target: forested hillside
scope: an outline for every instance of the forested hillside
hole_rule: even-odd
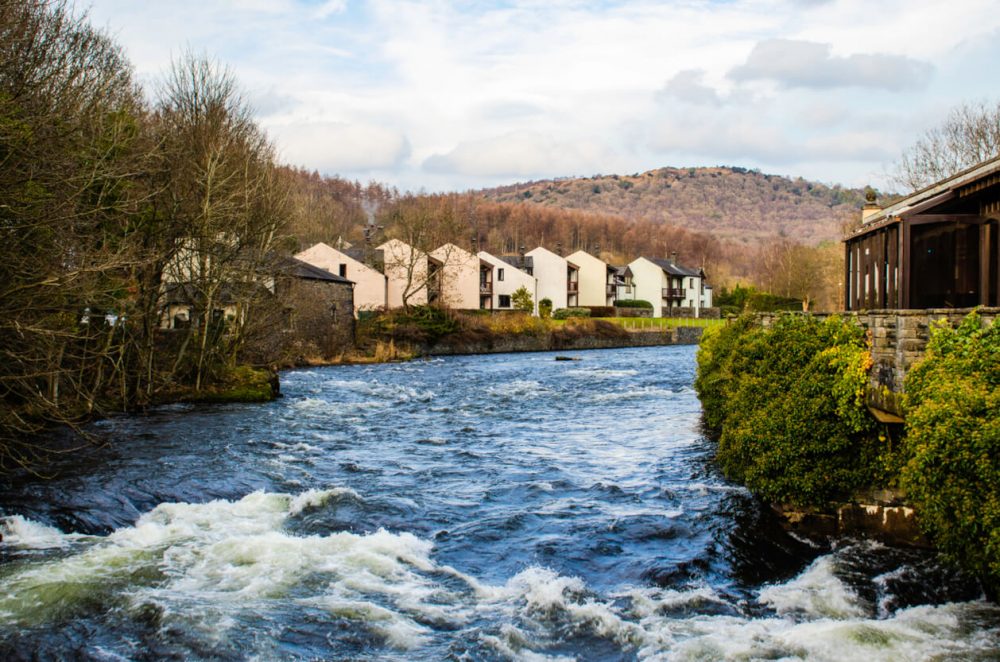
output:
[[[618,215],[630,219],[643,219],[659,224],[667,224],[694,231],[707,232],[718,239],[758,244],[780,236],[790,236],[801,242],[814,245],[826,240],[839,240],[844,223],[857,213],[864,201],[864,190],[825,185],[800,178],[792,179],[737,167],[713,167],[709,168],[664,168],[631,175],[597,175],[587,178],[574,178],[528,182],[481,191],[488,199],[505,202],[527,202],[546,206]]]

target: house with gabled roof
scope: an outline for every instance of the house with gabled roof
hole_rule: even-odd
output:
[[[653,306],[654,317],[664,317],[673,314],[689,314],[700,318],[702,309],[712,307],[712,289],[707,285],[704,270],[682,266],[676,262],[676,256],[669,259],[640,257],[627,265],[632,274],[635,299],[650,301]]]
[[[579,266],[557,254],[543,247],[538,247],[526,253],[525,257],[532,258],[533,269],[532,274],[537,280],[538,284],[537,295],[539,300],[547,298],[552,302],[553,310],[570,307],[575,307],[579,305]]]
[[[583,250],[579,250],[568,256],[567,261],[577,266],[579,270],[579,282],[578,305],[584,307],[592,306],[601,307],[613,306],[617,290],[615,281],[616,269],[607,263]]]
[[[380,310],[385,308],[387,300],[387,277],[375,267],[365,263],[361,252],[351,248],[349,244],[336,248],[320,242],[296,254],[295,258],[346,279],[355,283],[354,296],[354,307],[355,315],[361,310]]]
[[[514,263],[525,265],[531,270],[533,262],[530,257],[518,259],[522,256],[508,256],[501,258],[482,251],[478,255],[484,266],[481,273],[480,284],[481,291],[484,298],[481,307],[496,310],[513,310],[513,294],[523,286],[531,295],[533,302],[532,314],[537,314],[538,306],[537,279],[529,273],[517,267]]]

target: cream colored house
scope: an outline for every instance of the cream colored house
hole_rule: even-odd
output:
[[[355,316],[360,310],[379,310],[385,308],[387,301],[387,277],[376,269],[367,265],[346,252],[347,248],[339,250],[321,242],[295,255],[295,258],[349,280],[355,282],[354,299]]]
[[[615,269],[602,260],[584,251],[580,250],[568,256],[567,261],[579,267],[579,282],[578,305],[583,307],[592,306],[604,307],[613,305],[616,296]]]
[[[579,266],[543,247],[539,247],[526,253],[525,257],[531,257],[533,262],[533,275],[538,281],[537,295],[539,300],[547,298],[552,302],[553,310],[569,307],[579,306]]]
[[[481,261],[479,256],[450,243],[437,248],[430,253],[430,258],[439,265],[436,285],[439,290],[439,304],[456,309],[477,309],[481,308],[480,287]]]
[[[425,253],[398,239],[391,239],[376,248],[382,252],[384,274],[387,279],[387,291],[386,304],[388,308],[403,307],[404,301],[409,305],[421,305],[434,302],[440,293],[434,286],[435,277],[440,265]]]
[[[538,309],[537,279],[503,259],[482,251],[478,255],[484,266],[480,281],[480,286],[484,300],[489,297],[490,305],[480,307],[489,307],[495,310],[513,310],[512,295],[523,286],[532,295],[533,305],[532,315],[537,315]]]
[[[695,317],[701,317],[701,308],[712,307],[712,289],[706,284],[704,271],[681,266],[671,259],[639,257],[628,265],[633,277],[633,282],[636,299],[649,301],[653,306],[654,317],[670,316],[672,309],[689,308]]]

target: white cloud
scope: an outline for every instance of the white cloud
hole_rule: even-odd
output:
[[[185,46],[212,54],[230,65],[260,109],[260,114],[289,162],[361,179],[376,175],[401,188],[455,189],[500,183],[514,178],[633,171],[668,165],[748,165],[762,168],[795,167],[826,180],[854,180],[880,168],[883,153],[895,153],[961,100],[995,96],[1000,88],[1000,68],[993,67],[1000,18],[993,0],[885,0],[874,13],[869,0],[747,0],[737,3],[664,2],[590,3],[580,0],[455,3],[391,0],[360,2],[302,0],[142,3],[125,0],[93,0],[92,15],[125,45],[143,81],[152,81]]]
[[[832,45],[801,40],[781,39],[769,39],[757,43],[744,64],[730,70],[730,76],[737,81],[768,79],[790,87],[824,88],[843,87],[866,87],[897,91],[925,86],[933,69],[931,65],[904,56],[887,54],[853,54],[846,57],[831,56]]]
[[[424,161],[423,166],[429,172],[489,177],[533,177],[552,176],[557,173],[581,174],[599,171],[603,166],[616,158],[610,151],[599,143],[586,140],[558,140],[547,134],[531,132],[518,132],[480,140],[464,142],[446,153],[432,155]]]
[[[268,127],[268,132],[278,143],[283,159],[288,163],[331,173],[350,173],[389,169],[400,166],[410,154],[410,146],[405,136],[399,132],[373,125],[321,122],[308,123],[301,122],[293,124],[278,125]]]

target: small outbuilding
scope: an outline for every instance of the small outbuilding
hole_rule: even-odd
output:
[[[863,214],[863,226],[845,240],[845,306],[847,310],[957,308],[1000,305],[1000,270],[997,265],[1000,252],[1000,156],[984,162],[916,192],[881,210],[871,196]]]
[[[287,258],[283,263],[275,283],[275,295],[285,310],[286,327],[285,331],[295,339],[312,345],[324,356],[331,356],[353,346],[355,326],[354,305],[354,282],[296,258]]]

